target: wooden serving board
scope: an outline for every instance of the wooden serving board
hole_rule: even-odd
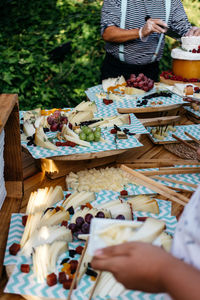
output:
[[[111,150],[93,153],[73,154],[74,155],[58,156],[53,157],[38,159],[36,162],[37,166],[51,179],[59,178],[68,174],[71,172],[77,172],[84,169],[89,169],[106,165],[110,165],[115,164],[116,160],[120,159],[120,155],[124,154],[129,151],[134,149],[127,149]],[[26,148],[25,152],[29,155],[31,155]],[[135,136],[139,139],[140,135]]]
[[[173,85],[177,83],[184,84],[193,84],[199,87],[200,87],[200,82],[192,82],[194,83],[188,82],[179,81],[167,79],[163,78],[165,77],[160,76],[160,82],[164,83],[168,85]]]
[[[118,113],[126,114],[131,113],[143,113],[160,112],[174,110],[184,105],[182,104],[173,104],[171,105],[162,105],[158,107],[159,106],[143,107],[121,108],[117,108]]]

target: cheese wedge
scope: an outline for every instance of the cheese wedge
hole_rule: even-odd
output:
[[[68,118],[69,122],[74,126],[77,124],[78,126],[81,122],[85,121],[88,121],[93,119],[94,115],[92,111],[80,111],[78,112],[73,112]]]
[[[26,256],[30,256],[32,253],[34,248],[44,244],[50,244],[54,242],[59,240],[63,240],[67,242],[71,242],[72,240],[72,235],[71,230],[70,230],[63,226],[57,225],[48,227],[44,226],[39,229],[40,230],[35,230],[34,232],[24,245],[22,249],[21,250],[22,254]]]
[[[165,223],[164,221],[152,218],[147,218],[143,225],[131,236],[130,237],[129,241],[139,241],[152,243],[157,237],[161,234],[165,227]]]
[[[43,127],[40,127],[35,130],[35,144],[38,146],[52,150],[59,150],[59,148],[49,141],[47,136],[46,135],[43,130]]]
[[[137,88],[131,87],[125,87],[125,94],[130,95],[142,95],[146,92],[142,90]],[[135,100],[137,100],[136,98]]]
[[[32,136],[35,132],[35,128],[32,123],[28,122],[30,121],[25,121],[23,124],[23,130],[26,136]]]
[[[86,204],[86,203],[94,201],[96,197],[94,192],[89,192],[83,191],[81,192],[77,192],[69,196],[62,204],[66,211],[71,206],[75,209],[79,206]]]
[[[76,106],[73,110],[74,111],[90,111],[94,113],[97,112],[97,107],[95,102],[87,101],[82,101],[81,103]]]

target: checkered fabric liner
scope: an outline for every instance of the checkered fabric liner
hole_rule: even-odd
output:
[[[192,107],[188,106],[183,107],[186,108],[184,109],[194,114],[199,117],[200,117],[200,111],[195,111]]]
[[[141,100],[142,99],[142,95],[137,95],[139,96],[133,95],[126,95],[122,96],[123,100],[121,101],[114,101],[114,103],[107,105],[104,104],[102,100],[98,98],[96,94],[102,93],[106,94],[103,90],[102,85],[98,85],[93,87],[92,87],[85,91],[86,94],[89,99],[96,102],[98,108],[98,112],[103,113],[107,110],[111,111],[112,110],[116,112],[117,107],[118,108],[136,108],[137,102],[137,100]],[[177,94],[172,94],[172,97],[161,97],[153,98],[148,101],[148,104],[140,107],[142,110],[142,107],[155,107],[166,106],[176,104],[181,104],[185,103],[180,96],[176,95]],[[163,104],[161,105],[158,104],[154,105],[149,104],[152,102],[157,102],[162,100]],[[146,95],[150,94],[155,91],[152,90],[151,92],[144,94]]]
[[[22,263],[28,263],[32,268],[32,263],[30,259],[25,257],[19,257],[16,261],[16,256],[14,260],[11,262],[16,264],[14,271],[11,276],[5,289],[5,292],[16,294],[29,295],[41,297],[53,298],[66,299],[68,294],[67,290],[63,289],[62,285],[58,283],[56,286],[50,287],[45,283],[41,284],[37,283],[32,271],[32,269],[28,274],[20,272],[20,267]],[[175,217],[171,216],[171,202],[161,200],[157,200],[159,205],[160,213],[159,215],[155,215],[141,212],[134,213],[134,216],[152,216],[159,219],[163,219],[166,223],[167,227],[167,233],[173,234],[176,227],[177,222]],[[8,245],[10,245],[14,242],[19,242],[23,233],[24,228],[21,222],[22,214],[13,214],[11,220],[8,241]],[[83,300],[87,297],[85,293],[92,284],[95,284],[91,280],[89,276],[85,275],[81,280],[78,289],[73,292],[72,299]],[[125,291],[118,299],[158,299],[162,299],[160,295],[156,295],[138,292],[136,291]],[[64,258],[69,257],[68,252],[61,255],[57,263],[57,272],[60,272],[62,267],[60,263]],[[81,242],[74,242],[69,244],[69,249],[75,249]],[[97,201],[101,201],[104,197],[102,192],[101,195],[97,195]],[[19,235],[15,239],[14,232],[19,232]],[[95,299],[103,300],[102,298],[96,297]],[[73,259],[78,259],[78,256]],[[103,299],[109,299],[107,297]],[[6,258],[4,262],[6,262]]]
[[[120,140],[116,140],[115,143],[114,135],[110,134],[110,128],[102,128],[102,137],[107,140],[104,142],[96,142],[90,143],[92,147],[75,146],[77,147],[63,147],[65,146],[58,147],[58,150],[53,150],[47,149],[37,146],[28,146],[26,141],[21,140],[22,146],[28,149],[28,150],[35,159],[57,156],[76,154],[91,153],[120,149],[127,149],[144,146],[137,140],[137,138],[133,136],[128,136],[128,139]],[[131,124],[127,125],[121,126],[122,129],[125,128],[129,129],[131,133],[144,134],[148,132],[138,119],[131,113]],[[56,132],[47,132],[46,135],[51,138],[56,136]],[[19,115],[22,116],[23,112]]]
[[[175,126],[176,130],[175,132],[169,131],[168,132],[168,136],[163,139],[164,140],[159,140],[152,136],[151,131],[154,127],[147,127],[147,129],[154,143],[160,142],[159,143],[170,141],[169,142],[173,141],[173,142],[177,143],[177,140],[172,137],[172,134],[174,134],[180,138],[184,140],[188,141],[192,140],[189,137],[184,134],[185,131],[192,135],[193,136],[197,139],[199,140],[200,138],[200,124],[194,124],[190,125],[187,125]]]

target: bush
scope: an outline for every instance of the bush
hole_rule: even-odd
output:
[[[37,107],[47,108],[73,106],[85,99],[85,95],[84,91],[89,87],[99,83],[100,73],[100,68],[104,55],[104,43],[101,38],[100,33],[100,14],[101,2],[92,0],[37,0],[33,1],[27,0],[1,0],[0,7],[0,25],[1,29],[0,38],[0,67],[1,71],[0,80],[0,88],[2,93],[18,93],[20,101],[20,109],[29,109]],[[57,63],[51,60],[51,55],[49,54],[54,48],[70,41],[71,46],[66,55],[64,60]],[[163,58],[161,62],[161,69],[164,70],[170,68],[170,54],[172,42],[168,39],[165,49]],[[196,16],[196,12],[199,6],[198,0],[194,1],[185,0],[186,8],[191,15],[195,22],[199,21]]]

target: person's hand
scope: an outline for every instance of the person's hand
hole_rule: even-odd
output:
[[[195,26],[193,26],[186,34],[185,36],[191,36],[189,37],[194,36],[200,36],[200,28]]]
[[[162,274],[167,271],[168,268],[171,263],[173,264],[174,258],[169,254],[157,246],[153,246],[149,244],[141,242],[130,242],[119,245],[105,248],[97,251],[91,263],[93,268],[97,270],[108,271],[112,273],[118,281],[122,283],[127,289],[141,290],[147,292],[165,292],[165,289],[163,285]]]
[[[150,34],[154,32],[161,33],[165,33],[167,30],[167,24],[160,19],[150,19],[152,18],[148,19],[144,26],[143,26],[141,31],[142,37],[146,37],[150,35]],[[161,26],[163,27],[160,27]]]

